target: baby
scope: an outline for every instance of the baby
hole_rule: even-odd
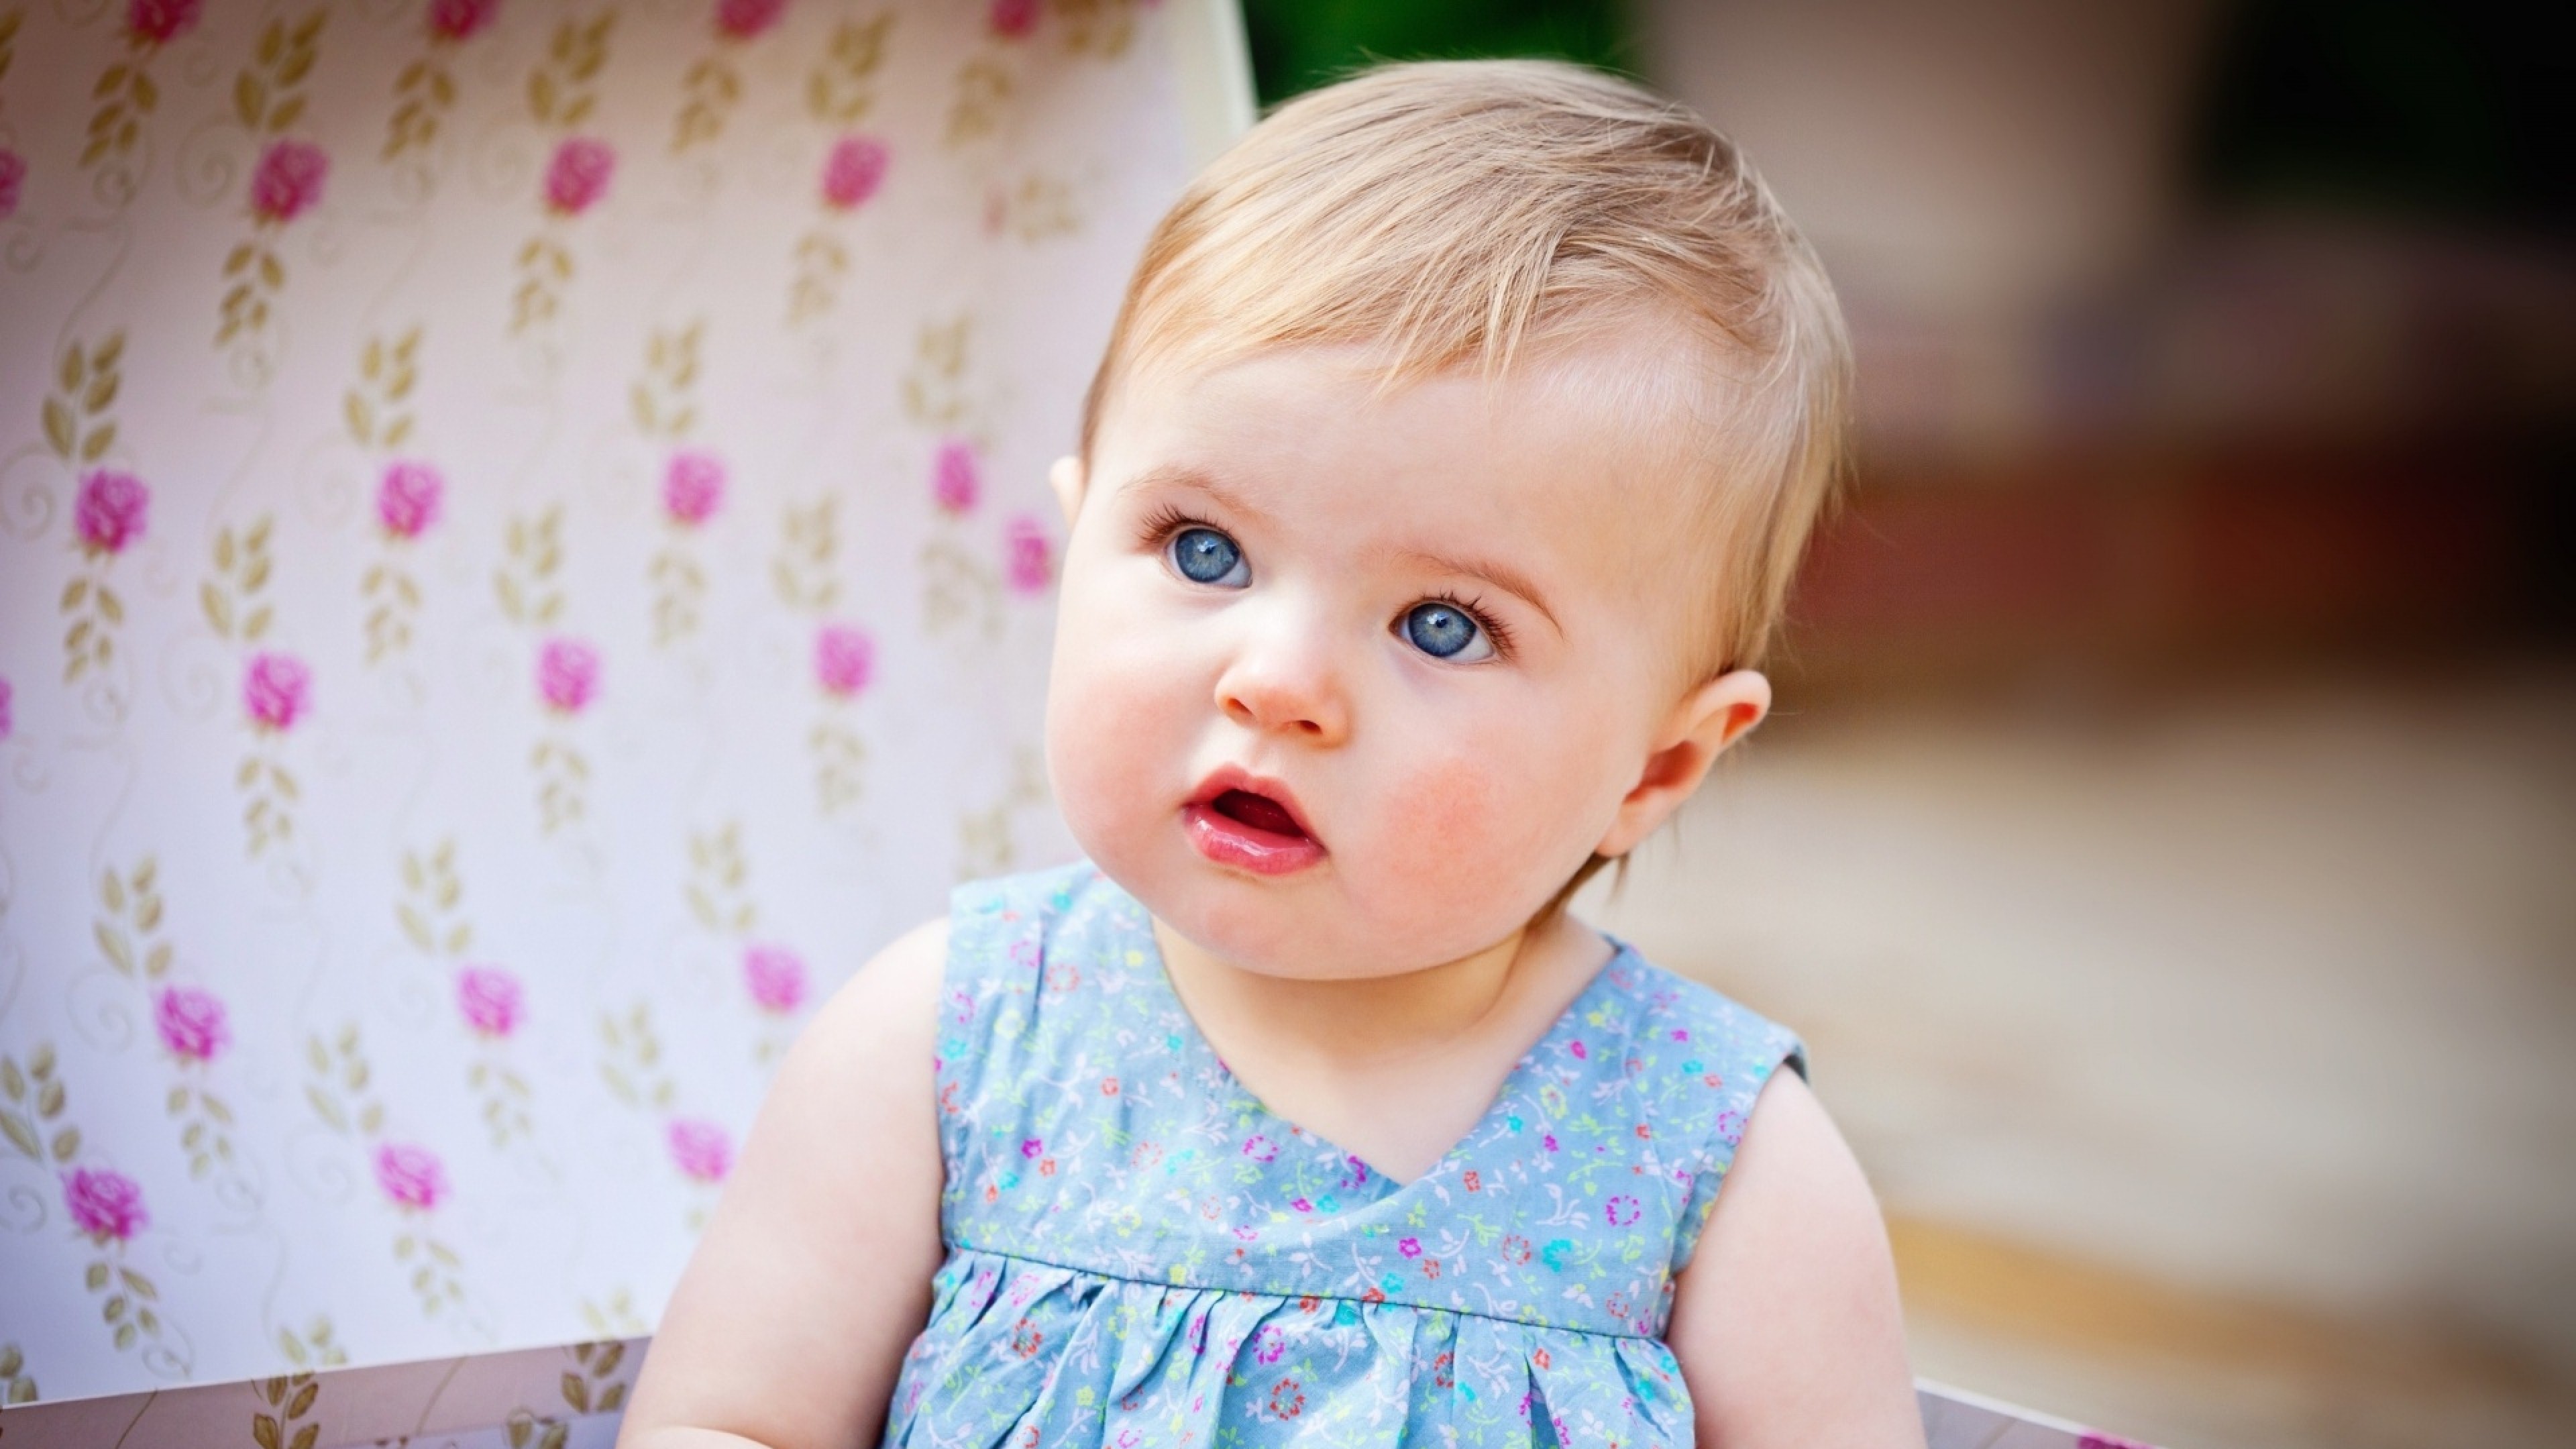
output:
[[[1549,62],[1390,66],[1285,105],[1202,175],[1153,233],[1089,395],[1080,448],[1051,475],[1069,524],[1046,741],[1056,799],[1086,862],[958,890],[950,915],[891,944],[824,1009],[782,1068],[726,1195],[668,1308],[620,1441],[628,1446],[1065,1445],[1920,1445],[1887,1245],[1867,1184],[1805,1083],[1794,1036],[1567,915],[1574,887],[1657,829],[1770,705],[1758,660],[1834,466],[1847,348],[1823,271],[1740,156],[1702,123],[1624,82]]]

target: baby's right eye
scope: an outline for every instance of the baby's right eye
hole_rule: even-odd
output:
[[[1242,588],[1249,584],[1249,570],[1238,544],[1222,532],[1207,527],[1189,527],[1174,535],[1167,547],[1167,558],[1176,572],[1192,582],[1228,588]]]

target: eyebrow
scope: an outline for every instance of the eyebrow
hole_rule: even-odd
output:
[[[1229,509],[1265,523],[1270,522],[1270,515],[1241,492],[1204,469],[1184,464],[1162,464],[1140,472],[1122,483],[1117,491],[1120,496],[1161,487],[1181,487],[1204,493]]]
[[[1548,606],[1543,592],[1525,575],[1497,561],[1417,549],[1397,551],[1396,558],[1441,572],[1465,575],[1481,579],[1521,599],[1543,616],[1561,638],[1564,633],[1563,626]]]

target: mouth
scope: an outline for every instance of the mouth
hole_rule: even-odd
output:
[[[1294,800],[1282,784],[1252,777],[1229,766],[1209,778],[1183,808],[1184,826],[1194,847],[1210,862],[1268,876],[1288,875],[1320,862],[1328,853],[1306,826]]]

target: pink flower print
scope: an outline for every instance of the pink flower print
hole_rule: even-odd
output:
[[[1035,1159],[1043,1153],[1043,1139],[1033,1138],[1023,1140],[1019,1147],[1024,1158]]]
[[[414,1144],[388,1142],[378,1147],[373,1164],[376,1183],[394,1205],[403,1209],[434,1210],[450,1191],[441,1159],[432,1151]]]
[[[716,19],[719,32],[727,38],[741,40],[752,38],[769,29],[780,17],[785,7],[785,0],[717,0]]]
[[[953,439],[944,442],[937,455],[934,468],[934,500],[941,509],[953,515],[961,516],[973,510],[980,494],[980,471],[973,445],[963,440]]]
[[[421,462],[397,461],[387,465],[380,482],[376,502],[379,523],[391,538],[415,539],[439,519],[443,497],[443,477],[431,466]]]
[[[1275,1325],[1263,1325],[1254,1335],[1254,1353],[1257,1360],[1264,1364],[1276,1363],[1284,1354],[1286,1345],[1286,1334]]]
[[[264,651],[253,655],[247,668],[243,688],[243,703],[254,725],[263,731],[286,732],[310,711],[310,670],[301,660],[290,654]]]
[[[488,966],[468,966],[458,973],[457,994],[460,1010],[469,1028],[482,1037],[501,1039],[511,1036],[522,1019],[524,994],[520,980],[504,969]]]
[[[0,220],[5,220],[15,213],[20,203],[26,167],[24,160],[17,152],[0,146]]]
[[[1418,1238],[1408,1236],[1400,1240],[1398,1247],[1400,1254],[1407,1258],[1416,1258],[1420,1256],[1422,1251]]]
[[[436,38],[449,41],[463,41],[484,28],[497,12],[498,0],[431,0],[429,11],[430,32]]]
[[[1243,1143],[1242,1154],[1260,1163],[1268,1163],[1276,1160],[1278,1153],[1278,1145],[1264,1134],[1253,1134]]]
[[[127,23],[131,35],[153,44],[166,44],[194,27],[200,16],[201,0],[130,0]]]
[[[833,209],[847,211],[866,201],[879,189],[891,158],[885,145],[873,139],[859,136],[845,136],[836,143],[826,160],[821,179],[821,190],[825,203]]]
[[[560,636],[544,642],[538,662],[538,685],[541,698],[548,707],[567,716],[579,714],[595,697],[601,661],[595,649],[585,642]]]
[[[710,452],[692,450],[674,453],[666,464],[661,498],[667,515],[673,521],[688,528],[702,525],[719,509],[725,491],[727,471],[721,460]]]
[[[1035,596],[1043,593],[1052,581],[1051,543],[1046,532],[1034,515],[1023,513],[1012,517],[1005,526],[1006,581],[1012,591],[1023,596]]]
[[[1578,1038],[1571,1043],[1569,1049],[1572,1055],[1579,1059],[1588,1059],[1588,1053],[1586,1045]]]
[[[329,167],[328,157],[319,147],[303,141],[283,140],[273,142],[260,158],[252,182],[252,211],[261,221],[281,224],[289,222],[320,200]]]
[[[203,990],[173,986],[162,989],[155,1002],[154,1021],[161,1042],[175,1056],[187,1061],[210,1062],[230,1040],[226,1011],[220,999]]]
[[[616,161],[614,149],[603,140],[577,136],[560,142],[548,167],[544,184],[547,203],[552,210],[566,216],[579,216],[606,194]]]
[[[743,967],[746,986],[756,1006],[765,1011],[782,1015],[793,1013],[804,1004],[809,989],[806,964],[793,951],[773,946],[753,946],[744,951]]]
[[[84,551],[94,556],[119,554],[145,533],[148,518],[150,490],[132,474],[102,468],[93,471],[84,478],[75,506],[75,528]]]
[[[102,1248],[111,1240],[126,1241],[149,1222],[138,1183],[123,1174],[109,1169],[76,1168],[62,1177],[66,1210],[77,1228]]]
[[[1604,1205],[1605,1219],[1611,1227],[1626,1227],[1635,1224],[1642,1214],[1642,1205],[1637,1197],[1622,1194],[1611,1197]]]
[[[1025,36],[1033,30],[1039,17],[1039,0],[992,0],[988,13],[988,23],[994,34],[1007,38],[1017,39]]]
[[[847,625],[827,624],[818,629],[814,650],[814,659],[817,681],[826,692],[838,698],[851,698],[865,689],[872,680],[875,648],[872,637],[863,629]]]
[[[720,1124],[696,1119],[674,1119],[668,1126],[666,1140],[673,1161],[683,1175],[698,1183],[722,1182],[730,1170],[733,1149],[730,1136]]]

